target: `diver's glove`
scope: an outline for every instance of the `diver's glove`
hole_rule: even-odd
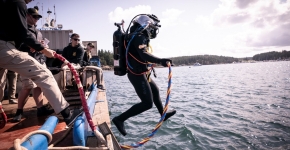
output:
[[[172,64],[173,66],[172,61],[171,59],[161,59],[161,65],[165,67],[167,67],[167,62],[170,62],[171,66]]]

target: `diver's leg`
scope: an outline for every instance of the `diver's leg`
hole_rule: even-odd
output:
[[[154,82],[151,78],[149,83],[152,91],[153,97],[153,101],[155,105],[158,110],[158,111],[162,116],[163,111],[163,107],[159,93],[159,89],[155,82]]]
[[[145,75],[134,75],[130,73],[128,73],[128,77],[135,90],[137,94],[141,100],[141,102],[134,105],[126,111],[118,116],[114,118],[112,120],[121,134],[125,136],[126,134],[126,132],[124,126],[124,121],[131,117],[139,114],[151,108],[152,108],[153,102],[152,92],[149,84],[147,80]]]
[[[134,75],[130,73],[128,73],[128,77],[136,92],[138,96],[141,100],[141,102],[134,105],[129,109],[120,115],[119,118],[124,121],[131,117],[139,114],[151,108],[152,108],[153,102],[153,98],[151,89],[149,84],[145,76],[146,75]]]
[[[158,110],[161,115],[162,115],[163,111],[163,107],[160,96],[159,91],[159,89],[155,82],[154,82],[151,78],[149,83],[152,91],[153,97],[153,101]],[[176,113],[176,110],[172,109],[174,110],[167,110],[166,115],[164,119],[164,121],[165,121]]]

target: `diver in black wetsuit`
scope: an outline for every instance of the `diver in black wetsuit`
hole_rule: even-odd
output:
[[[167,67],[167,62],[171,62],[169,63],[172,64],[172,60],[168,59],[162,59],[154,56],[147,52],[149,44],[150,39],[155,38],[157,34],[158,28],[156,20],[159,21],[155,15],[156,19],[155,21],[146,15],[141,15],[134,21],[134,25],[130,29],[129,39],[131,39],[128,44],[128,55],[127,53],[128,61],[128,78],[133,86],[137,94],[141,100],[141,102],[134,105],[126,111],[116,117],[112,120],[121,134],[124,136],[127,134],[124,125],[124,121],[149,109],[153,107],[153,101],[161,116],[163,112],[163,106],[160,97],[158,88],[154,81],[150,77],[150,73],[147,68],[148,68],[147,62],[160,64],[165,67]],[[167,111],[164,121],[165,121],[176,113],[176,110]],[[131,34],[136,33],[138,34]]]

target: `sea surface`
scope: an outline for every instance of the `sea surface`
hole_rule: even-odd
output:
[[[215,149],[238,150],[251,149],[249,150],[290,149],[290,61],[282,61],[280,62],[265,62],[215,65],[193,66],[172,67],[172,76],[171,91],[169,109],[177,109],[177,114],[162,124],[153,138],[138,149],[151,150],[206,150]],[[110,114],[110,119],[118,115],[140,101],[128,79],[127,76],[118,76],[114,75],[113,71],[104,71],[104,77],[106,88]],[[126,130],[128,134],[125,137],[120,134],[112,122],[112,130],[121,145],[129,145],[139,142],[150,134],[160,119],[157,109],[154,105],[153,108],[141,114],[127,120],[125,123]],[[164,105],[166,99],[166,93],[168,82],[168,68],[156,68],[157,78],[152,77],[159,87],[161,99]]]

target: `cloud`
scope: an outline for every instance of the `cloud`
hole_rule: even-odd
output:
[[[147,5],[138,5],[138,6],[127,8],[129,9],[124,9],[120,7],[118,7],[113,11],[108,14],[108,15],[110,22],[121,22],[122,19],[129,24],[129,23],[132,19],[134,17],[139,14],[153,14],[151,8],[151,6]],[[161,16],[157,16],[161,21],[161,23],[162,27],[179,25],[182,24],[186,24],[186,22],[181,22],[179,19],[180,15],[185,12],[184,11],[176,9],[168,9],[164,11],[163,11]]]
[[[207,27],[212,31],[226,29],[230,32],[225,33],[225,45],[229,46],[223,48],[228,49],[234,45],[237,46],[253,48],[253,50],[257,50],[260,46],[261,48],[270,47],[279,47],[290,46],[290,1],[280,0],[266,0],[268,1],[260,0],[220,0],[221,2],[218,8],[215,9],[210,16],[199,16],[196,20],[197,23],[203,24]]]
[[[251,3],[254,3],[258,1],[259,0],[237,0],[236,2],[236,6],[241,9],[248,7]]]
[[[123,20],[129,24],[130,22],[133,18],[134,17],[139,14],[152,14],[151,7],[152,6],[146,5],[138,5],[138,6],[127,8],[129,9],[124,9],[120,7],[118,7],[113,11],[108,14],[109,20],[112,22],[121,22],[121,20]]]
[[[165,27],[169,26],[173,26],[180,25],[181,23],[183,24],[187,24],[184,22],[181,22],[179,18],[185,11],[180,10],[176,9],[167,9],[167,10],[162,12],[161,21],[162,26],[166,26]]]

